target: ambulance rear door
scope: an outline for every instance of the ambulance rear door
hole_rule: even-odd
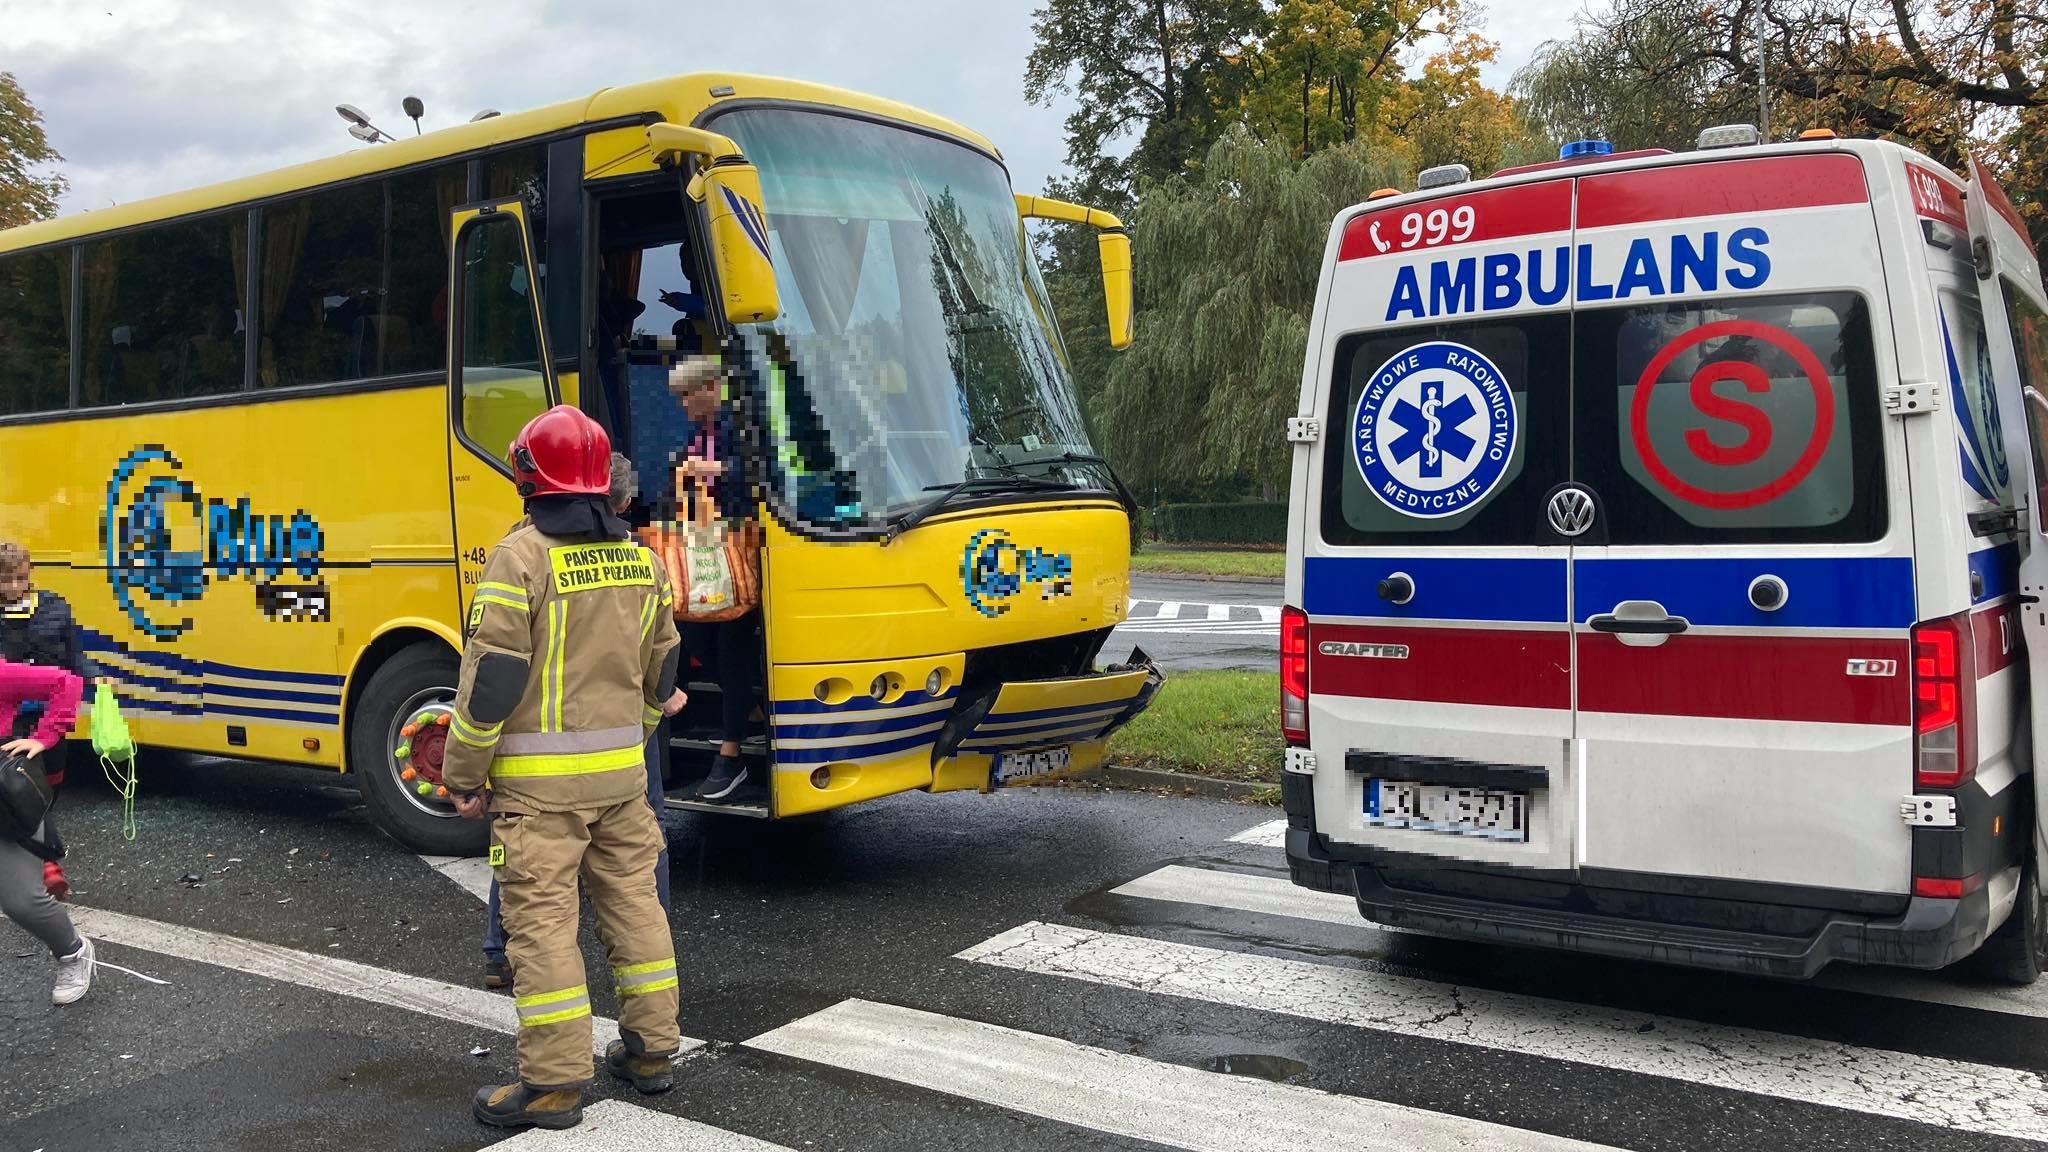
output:
[[[2027,661],[2033,768],[2036,781],[2044,748],[2040,734],[2048,731],[2048,700],[2040,687],[2048,682],[2048,671],[2040,663],[2048,654],[2048,292],[2028,233],[2017,211],[1982,162],[1973,158],[1965,208],[1989,358],[1999,401],[2008,405],[2017,398],[2021,418],[2006,418],[2012,479],[2019,505],[2018,534],[2021,633]],[[2036,866],[2048,858],[2047,805],[2038,782],[2034,790]]]
[[[1851,151],[1772,152],[1581,176],[1577,183],[1572,484],[1597,510],[1573,547],[1579,867],[1587,884],[1700,894],[1751,891],[1772,902],[1858,907],[1907,892],[1912,844],[1899,808],[1912,783],[1911,631],[1916,609],[1906,444],[1900,421],[1885,416],[1885,388],[1896,380],[1878,229],[1862,161]]]
[[[1298,484],[1303,561],[1299,604],[1307,612],[1308,735],[1316,760],[1317,831],[1335,842],[1370,847],[1429,869],[1449,860],[1501,864],[1566,875],[1572,866],[1573,802],[1565,753],[1571,738],[1570,544],[1547,526],[1545,504],[1569,476],[1571,183],[1563,179],[1461,192],[1373,207],[1344,221],[1318,322],[1320,439]]]

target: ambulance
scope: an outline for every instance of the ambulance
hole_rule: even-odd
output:
[[[2044,723],[2027,656],[2048,646],[2048,298],[2019,214],[1980,164],[1964,179],[1907,147],[1815,131],[1775,144],[1747,125],[1705,131],[1693,151],[1615,151],[1603,140],[1566,144],[1558,160],[1473,179],[1461,165],[1425,171],[1413,193],[1384,190],[1338,216],[1327,241],[1296,412],[1281,658],[1288,858],[1295,884],[1354,896],[1365,919],[1432,935],[1802,979],[1837,961],[1935,969],[1972,957],[1996,978],[2029,983],[2048,963],[2033,732]]]

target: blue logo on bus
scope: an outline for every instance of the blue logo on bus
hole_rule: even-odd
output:
[[[270,619],[328,619],[328,593],[324,585],[311,583],[323,567],[324,533],[316,520],[302,509],[288,516],[256,514],[245,496],[231,503],[206,499],[192,483],[178,474],[183,464],[162,445],[143,445],[121,459],[108,483],[100,534],[108,576],[117,603],[137,630],[161,642],[179,639],[194,627],[192,618],[171,619],[164,609],[198,601],[213,580],[239,576],[254,583],[259,609]],[[302,582],[286,581],[287,572]]]
[[[965,548],[960,569],[967,602],[983,615],[994,619],[1010,610],[1008,601],[1031,585],[1037,585],[1044,601],[1072,593],[1072,562],[1070,554],[1019,548],[1003,529],[989,528],[976,532]]]
[[[1379,500],[1406,516],[1435,519],[1457,515],[1483,501],[1504,479],[1515,452],[1518,426],[1513,397],[1503,374],[1486,356],[1467,346],[1449,341],[1434,341],[1407,348],[1380,365],[1365,382],[1352,425],[1354,459],[1365,483]]]

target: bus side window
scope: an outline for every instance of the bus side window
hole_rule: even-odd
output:
[[[519,429],[548,405],[531,297],[533,287],[519,225],[512,215],[482,217],[460,234],[463,303],[461,359],[462,425],[465,436],[493,459],[503,459]]]
[[[68,247],[8,257],[0,262],[0,416],[63,410],[69,404],[70,343],[71,251]]]
[[[237,211],[147,228],[89,244],[85,250],[82,405],[118,405],[200,397],[242,391],[244,374],[245,279],[236,271],[247,261],[247,212]]]

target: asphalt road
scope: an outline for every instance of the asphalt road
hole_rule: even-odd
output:
[[[62,1009],[46,1002],[52,962],[10,925],[0,934],[0,1148],[10,1152],[381,1149],[747,1149],[1452,1149],[1758,1152],[2027,1148],[2048,1139],[2048,988],[2002,993],[1951,975],[1841,973],[1817,985],[1791,985],[1438,941],[1370,929],[1344,903],[1289,886],[1269,809],[1069,787],[895,799],[788,826],[671,813],[683,1032],[702,1042],[679,1060],[678,1090],[652,1100],[600,1083],[586,1127],[565,1136],[503,1136],[468,1119],[468,1091],[511,1074],[510,1001],[475,988],[483,917],[467,863],[438,870],[373,831],[351,790],[315,773],[200,764],[145,780],[135,841],[119,837],[119,802],[105,787],[71,788],[60,801],[80,916],[107,959],[171,983],[159,986],[106,970],[86,1000]],[[598,1014],[616,1013],[593,942],[585,952]]]
[[[1104,659],[1123,660],[1133,645],[1141,647],[1168,671],[1195,669],[1246,669],[1271,672],[1277,669],[1281,591],[1279,584],[1178,579],[1133,575],[1132,608],[1126,623],[1115,630],[1103,650]]]

